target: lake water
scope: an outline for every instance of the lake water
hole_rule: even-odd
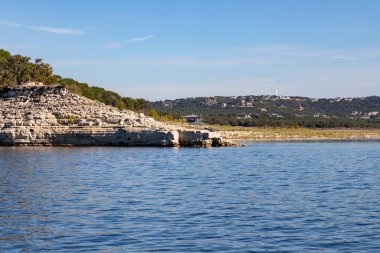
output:
[[[244,148],[126,148],[96,147],[88,148],[0,147],[0,252],[142,252],[146,251],[199,252],[314,252],[380,252],[380,142],[331,142],[327,143],[250,143]]]

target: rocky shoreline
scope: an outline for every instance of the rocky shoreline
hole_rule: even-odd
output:
[[[70,92],[65,88],[58,86],[22,86],[5,89],[0,93],[0,146],[36,146],[40,145],[47,146],[148,146],[171,147],[183,146],[190,147],[207,147],[240,146],[234,142],[223,140],[220,133],[207,130],[191,129],[175,126],[157,121],[140,113],[115,108]]]

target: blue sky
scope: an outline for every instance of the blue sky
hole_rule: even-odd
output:
[[[56,74],[116,91],[125,96],[140,97],[153,100],[198,96],[274,94],[276,87],[281,95],[298,95],[314,97],[346,97],[380,95],[380,0],[227,0],[196,0],[182,1],[174,0],[98,1],[94,0],[72,1],[48,1],[44,0],[18,1],[14,0],[1,2],[0,27],[0,46],[14,54],[18,53],[35,58],[42,58],[53,66]]]

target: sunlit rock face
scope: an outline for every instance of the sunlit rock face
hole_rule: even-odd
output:
[[[135,146],[195,146],[204,147],[233,145],[232,143],[223,141],[218,133],[205,130],[191,130],[156,121],[152,118],[129,110],[121,110],[70,92],[65,88],[58,86],[28,85],[7,89],[0,92],[0,145],[88,145]]]

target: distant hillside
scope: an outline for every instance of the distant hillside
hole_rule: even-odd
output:
[[[135,111],[144,109],[149,102],[144,99],[134,99],[130,97],[123,97],[116,93],[105,89],[89,85],[85,83],[81,83],[70,78],[63,78],[58,75],[54,75],[52,67],[41,59],[36,59],[32,63],[30,58],[22,55],[11,55],[11,53],[0,48],[0,89],[14,86],[18,86],[26,82],[40,82],[46,85],[58,84],[77,94],[82,95],[90,99],[99,101],[108,105],[111,105],[120,109],[127,109]]]
[[[196,114],[202,115],[204,123],[230,125],[253,126],[310,127],[316,128],[337,127],[365,127],[380,128],[380,97],[376,96],[357,98],[342,98],[318,99],[303,97],[269,96],[250,96],[226,97],[222,96],[212,97],[203,97],[169,100],[154,102],[149,104],[148,109],[155,109],[161,114],[170,114],[176,118],[189,114]]]

